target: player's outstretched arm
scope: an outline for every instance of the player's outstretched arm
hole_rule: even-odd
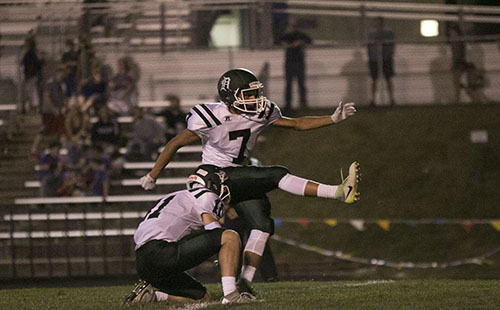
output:
[[[180,133],[168,142],[155,163],[155,164],[151,171],[140,179],[141,186],[146,190],[150,190],[155,188],[155,183],[160,173],[163,169],[172,159],[178,149],[186,145],[191,144],[200,140],[198,136],[191,131],[186,129]]]
[[[332,115],[320,116],[308,116],[296,118],[283,117],[279,119],[272,123],[274,125],[284,127],[292,128],[298,130],[306,130],[313,129],[330,125],[338,123],[348,118],[356,113],[356,109],[354,103],[343,103],[341,101]]]

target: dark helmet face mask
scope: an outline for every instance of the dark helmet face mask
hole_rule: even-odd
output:
[[[259,82],[256,76],[251,71],[244,69],[233,69],[223,74],[219,80],[218,85],[218,92],[221,100],[229,106],[243,113],[258,114],[264,110],[267,99],[263,94],[262,90],[263,88],[263,84]]]
[[[229,205],[231,197],[229,188],[226,183],[228,179],[227,174],[223,171],[218,168],[214,167],[206,167],[200,166],[195,172],[189,176],[186,185],[188,189],[192,189],[198,186],[204,187],[210,190],[219,196],[222,202],[226,205]]]

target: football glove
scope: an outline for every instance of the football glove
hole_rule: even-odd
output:
[[[355,114],[356,112],[355,104],[353,102],[347,103],[345,103],[345,104],[341,101],[338,106],[334,112],[331,116],[332,120],[334,123],[338,123],[342,121]]]
[[[148,174],[140,178],[140,182],[143,189],[147,190],[151,190],[155,188],[156,186],[156,179],[154,179]]]

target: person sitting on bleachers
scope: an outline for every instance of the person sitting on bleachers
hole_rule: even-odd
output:
[[[158,154],[158,148],[165,143],[165,128],[156,121],[152,116],[147,113],[140,107],[136,107],[134,110],[134,115],[133,130],[131,139],[127,145],[127,159],[130,161],[148,161],[155,160]]]
[[[120,128],[118,123],[111,114],[108,107],[104,104],[98,111],[98,118],[97,122],[92,125],[91,132],[91,143],[92,147],[101,146],[104,150],[106,154],[112,154],[120,147],[121,139],[121,133]]]
[[[73,168],[81,167],[81,160],[83,159],[84,147],[90,144],[89,137],[89,118],[87,112],[82,112],[79,105],[75,104],[69,107],[69,109],[67,113],[65,122],[66,136],[66,141],[65,146],[68,152],[68,161]]]
[[[61,155],[60,156],[61,145],[58,141],[54,141],[49,145],[48,152],[44,153],[39,157],[38,164],[38,172],[40,184],[40,196],[55,196],[58,188],[62,183],[62,174],[64,171],[65,162],[65,158]]]
[[[61,163],[51,162],[48,166],[45,177],[41,180],[40,195],[42,197],[53,197],[58,196],[58,190],[63,184],[63,173]]]
[[[103,77],[102,67],[98,61],[93,62],[91,70],[91,75],[89,79],[83,82],[77,99],[79,105],[84,112],[89,110],[90,114],[97,112],[101,106],[106,105],[108,97],[107,91],[108,85],[107,81]]]
[[[43,88],[43,98],[40,109],[42,116],[42,122],[41,129],[35,137],[31,151],[36,157],[39,152],[40,145],[50,140],[56,140],[61,141],[65,135],[65,124],[66,100],[65,91],[66,85],[64,81],[66,73],[64,67],[57,67],[54,78],[50,79]],[[45,144],[43,148],[47,145]]]
[[[138,104],[137,81],[132,75],[130,66],[126,59],[122,57],[118,61],[118,72],[113,77],[110,82],[110,96],[108,104],[110,110],[119,115],[124,116],[132,115],[132,109]]]
[[[79,170],[67,170],[63,175],[62,183],[57,189],[57,196],[83,196],[82,188],[84,188],[82,180],[81,171]]]
[[[84,176],[86,184],[86,194],[89,196],[100,196],[107,197],[109,192],[109,175],[108,170],[105,163],[103,159],[99,157],[92,157],[82,172]]]
[[[166,138],[167,142],[172,138],[185,129],[187,125],[186,118],[186,113],[181,110],[180,103],[180,98],[175,95],[168,95],[164,98],[171,103],[170,104],[169,107],[157,114],[163,117],[165,121],[166,127]]]

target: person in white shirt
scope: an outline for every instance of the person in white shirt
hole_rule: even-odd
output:
[[[220,266],[223,294],[222,303],[246,302],[255,299],[250,294],[239,292],[236,287],[236,276],[241,246],[239,235],[235,231],[222,229],[219,220],[223,216],[230,199],[230,193],[226,184],[227,178],[224,172],[217,168],[211,169],[198,169],[188,180],[188,189],[167,194],[157,201],[152,209],[147,213],[134,234],[137,272],[141,280],[135,286],[132,292],[124,297],[123,304],[141,304],[153,302],[204,302],[211,299],[204,285],[185,272],[217,254]]]
[[[339,103],[333,114],[324,116],[310,116],[295,118],[284,117],[276,104],[263,96],[262,90],[263,86],[251,71],[242,68],[227,71],[219,79],[217,87],[222,102],[198,104],[191,109],[187,117],[188,128],[169,141],[157,160],[152,170],[140,180],[142,187],[147,190],[155,189],[155,182],[163,168],[169,163],[180,147],[202,141],[202,167],[220,167],[227,175],[232,197],[231,205],[252,230],[244,249],[243,264],[241,275],[238,285],[239,290],[255,294],[250,283],[260,262],[267,240],[274,232],[274,222],[270,215],[271,205],[265,193],[278,188],[296,195],[319,197],[335,199],[348,203],[353,203],[358,200],[359,165],[356,161],[350,165],[349,174],[339,185],[327,185],[293,175],[283,166],[270,166],[256,167],[246,165],[259,135],[267,126],[271,125],[300,130],[307,130],[336,124],[355,114],[356,110],[353,103]]]

